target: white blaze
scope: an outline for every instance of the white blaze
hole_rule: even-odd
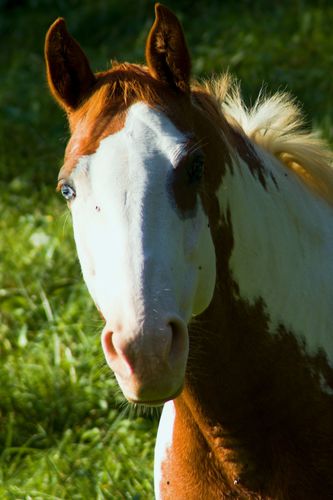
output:
[[[164,114],[140,102],[129,108],[123,129],[101,141],[96,153],[81,158],[68,181],[72,183],[77,194],[71,205],[75,239],[84,278],[91,295],[106,320],[105,338],[108,343],[117,341],[118,353],[122,357],[121,345],[133,353],[132,367],[134,371],[130,381],[125,380],[124,360],[112,365],[124,393],[131,401],[141,397],[138,391],[144,390],[158,398],[157,380],[163,375],[161,398],[167,398],[168,377],[172,377],[170,386],[174,391],[182,386],[185,370],[188,346],[186,327],[192,315],[200,313],[209,305],[215,287],[215,252],[206,216],[198,195],[196,209],[191,217],[183,217],[173,197],[170,182],[189,138],[178,130]],[[170,361],[169,375],[161,365]],[[174,327],[177,321],[183,325],[181,332]],[[189,188],[184,180],[184,197]],[[111,357],[115,351],[107,351]],[[147,384],[154,388],[151,393]]]
[[[112,315],[112,322],[127,322],[126,327],[134,326],[140,315],[150,314],[154,316],[160,308],[171,308],[187,322],[193,314],[197,314],[207,307],[211,299],[215,281],[215,254],[206,216],[203,211],[199,199],[195,217],[182,219],[168,190],[169,177],[175,167],[175,161],[187,140],[186,136],[178,131],[166,116],[142,103],[137,103],[129,109],[124,129],[101,141],[96,153],[82,159],[72,174],[77,196],[72,205],[72,211],[75,239],[84,277],[90,292],[107,320]]]

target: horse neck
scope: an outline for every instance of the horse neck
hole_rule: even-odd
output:
[[[333,445],[333,412],[331,396],[333,388],[333,372],[327,359],[332,346],[326,330],[332,325],[329,310],[321,305],[316,328],[311,321],[311,315],[322,300],[333,299],[332,289],[326,277],[326,272],[333,272],[328,256],[330,243],[326,224],[333,218],[329,208],[304,188],[296,177],[275,160],[259,152],[263,170],[258,173],[254,164],[248,165],[236,153],[233,163],[225,173],[219,193],[220,213],[210,220],[217,258],[217,279],[214,297],[208,309],[190,325],[190,352],[185,390],[177,402],[178,415],[185,415],[194,436],[209,448],[231,483],[239,481],[254,491],[265,488],[275,470],[275,481],[285,484],[287,489],[304,476],[304,463],[319,460],[312,443],[316,439],[316,450],[325,450],[328,442]],[[316,479],[326,485],[326,464]],[[326,295],[317,299],[318,292],[312,293],[311,288],[320,286]],[[275,312],[280,310],[287,317],[286,321]],[[310,425],[312,430],[311,440],[307,430]],[[308,491],[314,491],[311,485],[307,484]]]
[[[333,327],[332,307],[333,301],[333,261],[331,257],[333,248],[333,211],[331,206],[310,191],[295,173],[289,170],[278,160],[249,141],[243,143],[241,152],[235,155],[232,168],[227,169],[219,191],[220,218],[226,219],[228,227],[215,238],[217,255],[221,255],[226,233],[232,240],[232,247],[227,263],[223,254],[224,266],[231,272],[236,289],[236,293],[251,305],[261,299],[268,317],[269,329],[271,333],[276,332],[281,325],[294,334],[300,342],[305,342],[307,353],[315,353],[320,349],[324,350],[329,359],[333,361],[333,338],[331,334]]]

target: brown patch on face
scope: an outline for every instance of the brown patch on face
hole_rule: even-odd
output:
[[[109,106],[99,110],[91,106],[85,114],[81,109],[81,114],[73,114],[70,118],[71,127],[73,132],[66,148],[64,162],[63,166],[59,173],[59,179],[64,178],[68,178],[75,167],[80,157],[92,154],[97,150],[101,140],[112,134],[116,133],[122,129],[124,125],[126,117],[126,112],[124,108],[121,104],[114,104],[111,109]],[[100,94],[107,92],[107,88],[102,88]]]
[[[163,110],[179,130],[191,138],[187,146],[192,153],[185,156],[169,178],[171,194],[181,218],[191,217],[195,214],[196,200],[199,194],[204,210],[208,215],[215,203],[215,197],[210,194],[215,193],[220,185],[227,166],[232,167],[232,160],[226,138],[229,125],[221,113],[215,100],[198,86],[194,86],[190,98],[181,100],[181,106],[161,106]],[[203,166],[203,174],[201,179],[191,184],[191,176],[190,172],[193,166],[192,162],[197,160],[196,156],[198,152],[202,156]]]
[[[180,216],[182,218],[195,216],[198,193],[201,187],[201,183],[204,172],[204,157],[199,145],[192,141],[190,141],[183,148],[188,151],[184,153],[183,156],[178,163],[170,173],[168,189],[173,206],[175,205]]]

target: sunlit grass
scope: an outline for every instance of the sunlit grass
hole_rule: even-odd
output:
[[[3,190],[4,196],[0,202],[1,253],[0,324],[0,498],[135,498],[149,498],[152,494],[152,454],[156,423],[145,415],[141,417],[124,400],[102,356],[99,339],[102,323],[94,308],[82,282],[73,244],[70,221],[66,221],[66,208],[53,196],[48,200],[40,193],[41,206],[36,202],[37,196],[28,196],[25,184],[15,179]]]

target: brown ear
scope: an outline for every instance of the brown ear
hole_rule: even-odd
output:
[[[67,112],[76,109],[88,94],[95,82],[95,77],[90,68],[87,58],[77,42],[71,36],[67,31],[64,19],[58,18],[51,26],[47,33],[45,43],[45,56],[46,62],[48,83],[51,91],[57,101]]]
[[[181,25],[177,18],[171,11],[161,4],[155,4],[155,20],[148,37],[146,45],[146,60],[151,74],[155,78],[176,87],[185,92],[189,92],[190,88],[190,84],[191,62],[185,39]]]

